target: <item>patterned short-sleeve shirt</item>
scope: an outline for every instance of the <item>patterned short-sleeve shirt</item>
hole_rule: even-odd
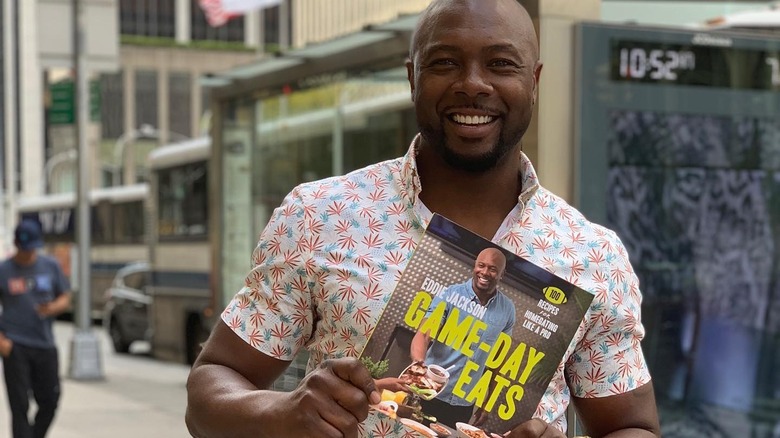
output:
[[[308,371],[329,358],[359,356],[433,214],[418,199],[421,188],[415,161],[415,140],[404,157],[375,164],[345,175],[300,185],[290,193],[272,215],[253,254],[253,266],[243,287],[223,312],[223,321],[251,346],[274,358],[290,362],[303,347],[310,351]],[[528,158],[522,154],[522,191],[516,207],[506,219],[492,241],[594,294],[591,305],[534,415],[565,432],[565,412],[572,393],[578,397],[593,398],[628,392],[651,380],[639,343],[645,333],[640,321],[641,293],[624,246],[613,232],[586,220],[580,212],[539,185],[536,174]],[[372,413],[360,428],[362,436],[385,437],[406,436],[406,430],[384,416]]]

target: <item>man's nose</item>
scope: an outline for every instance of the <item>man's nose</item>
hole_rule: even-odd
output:
[[[475,97],[479,95],[488,95],[492,90],[492,86],[487,77],[487,72],[479,65],[471,64],[463,68],[457,82],[454,85],[455,91],[466,94],[471,97]]]

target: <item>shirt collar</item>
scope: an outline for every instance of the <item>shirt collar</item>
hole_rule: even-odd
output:
[[[401,172],[401,182],[408,197],[407,200],[415,205],[419,199],[419,195],[422,190],[416,162],[417,148],[421,135],[418,133],[413,139],[409,148],[402,160],[400,172]],[[525,153],[521,152],[520,156],[522,173],[520,176],[522,189],[517,202],[522,205],[526,204],[533,196],[539,188],[539,183],[538,178],[532,163]]]

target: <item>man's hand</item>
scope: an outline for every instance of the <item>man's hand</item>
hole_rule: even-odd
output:
[[[13,341],[8,338],[4,337],[0,338],[0,356],[4,357],[8,357],[10,354],[13,348]]]
[[[41,304],[37,305],[36,310],[38,314],[41,318],[46,318],[50,317],[55,316],[59,313],[56,305],[52,302],[48,302]]]
[[[378,391],[387,390],[395,392],[399,391],[403,391],[409,393],[411,392],[410,387],[399,378],[395,377],[388,377],[384,378],[375,380],[375,384]]]
[[[521,424],[511,431],[504,435],[506,438],[566,438],[565,434],[540,419],[532,419]]]
[[[38,315],[42,318],[54,317],[66,311],[70,306],[70,293],[67,292],[60,295],[52,301],[40,304],[36,308]]]
[[[315,370],[304,378],[297,389],[282,396],[276,410],[279,416],[266,426],[270,429],[276,432],[268,435],[282,437],[318,437],[349,438],[358,436],[358,424],[367,418],[369,406],[380,402],[380,395],[367,369],[356,358],[346,358],[325,361]]]

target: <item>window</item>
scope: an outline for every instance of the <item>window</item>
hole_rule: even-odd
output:
[[[266,44],[279,44],[280,42],[279,34],[280,30],[280,6],[275,6],[263,10],[263,20],[264,42]]]
[[[192,97],[191,93],[192,85],[192,81],[190,73],[186,72],[171,72],[168,79],[169,83],[169,93],[168,97],[169,101],[169,125],[171,131],[189,137],[191,132],[192,108]],[[175,140],[176,134],[170,137]]]
[[[207,202],[207,162],[198,162],[159,171],[158,175],[158,233],[161,240],[174,238],[193,237],[206,237],[208,229],[207,216],[208,211]]]
[[[152,37],[175,38],[175,0],[120,0],[120,31],[122,35],[135,35]]]
[[[113,74],[102,74],[100,80],[100,88],[101,98],[104,104],[100,106],[101,120],[102,138],[107,139],[118,139],[124,131],[124,97],[123,74],[121,71]]]
[[[137,272],[132,272],[126,275],[123,280],[124,284],[126,287],[142,291],[146,284],[146,278],[147,272],[143,271]]]
[[[157,72],[153,71],[135,71],[135,98],[136,126],[140,126],[144,124],[148,124],[152,126],[158,126],[158,95]]]
[[[137,201],[125,202],[113,205],[113,223],[114,227],[113,238],[114,242],[122,244],[129,243],[144,243],[144,219],[144,201]]]

